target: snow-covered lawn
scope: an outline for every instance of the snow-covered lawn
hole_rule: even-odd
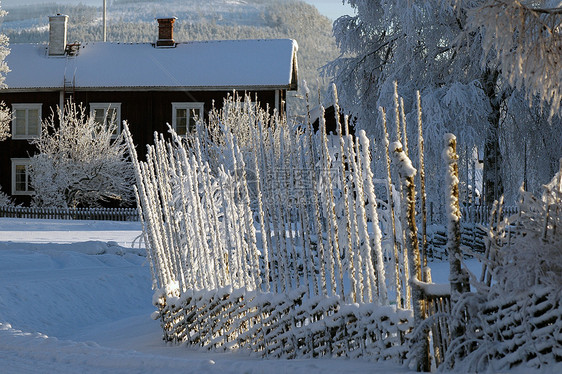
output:
[[[160,324],[149,317],[153,313],[150,269],[137,240],[141,232],[139,223],[88,221],[61,221],[0,218],[0,373],[158,373],[170,371],[188,373],[410,373],[410,371],[392,363],[377,363],[361,360],[326,359],[264,360],[249,356],[246,352],[228,353],[202,351],[186,347],[166,345],[161,339]],[[447,281],[448,262],[432,263],[434,281]],[[558,366],[541,372],[554,373],[562,367]]]
[[[156,373],[170,371],[185,373],[404,373],[409,371],[391,363],[376,363],[360,360],[323,359],[319,360],[261,360],[244,353],[223,353],[200,351],[188,347],[168,346],[162,341],[159,323],[149,317],[153,311],[150,269],[144,255],[144,249],[130,246],[141,233],[140,223],[88,221],[61,221],[0,218],[0,373]]]

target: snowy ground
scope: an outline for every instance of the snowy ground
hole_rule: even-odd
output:
[[[410,373],[407,369],[391,363],[376,363],[360,360],[329,359],[305,360],[260,360],[243,352],[231,353],[201,351],[186,347],[168,346],[162,342],[159,324],[149,318],[153,311],[150,273],[143,249],[139,247],[137,238],[140,234],[140,224],[115,222],[26,220],[0,218],[0,373],[157,373],[171,371],[185,373],[389,373]],[[446,281],[448,263],[436,263],[434,267],[433,281]]]
[[[195,350],[187,347],[167,346],[162,342],[159,324],[149,318],[153,310],[150,271],[142,249],[130,247],[140,233],[140,224],[115,222],[26,220],[0,218],[0,373],[156,373],[170,371],[185,373],[404,373],[409,371],[393,364],[335,359],[309,360],[261,360],[242,353],[220,353]]]

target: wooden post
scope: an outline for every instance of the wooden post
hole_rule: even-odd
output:
[[[386,115],[384,108],[380,107],[382,118],[382,122],[385,136],[384,140],[386,157],[387,171],[387,191],[390,210],[391,223],[393,246],[393,251],[395,263],[395,275],[396,297],[396,304],[398,308],[403,308],[402,296],[402,292],[399,262],[399,253],[398,248],[395,215],[395,206],[392,191],[392,182],[390,166],[389,140],[389,136],[387,128]]]
[[[427,212],[426,201],[427,199],[425,185],[425,177],[424,154],[424,142],[422,125],[422,121],[421,100],[419,91],[416,91],[418,119],[418,141],[419,163],[420,190],[422,217],[422,266],[427,268]],[[423,281],[428,281],[425,276],[426,271],[424,268],[424,276]]]
[[[456,137],[452,134],[445,134],[445,149],[443,153],[443,158],[446,164],[446,189],[445,193],[446,197],[446,211],[448,222],[447,246],[450,268],[450,275],[451,297],[452,309],[459,300],[461,295],[465,290],[466,280],[461,267],[461,258],[462,254],[460,246],[461,241],[460,224],[460,219],[461,215],[459,203],[459,180],[458,157],[456,150]],[[452,320],[451,329],[451,340],[458,338],[464,334],[464,326],[456,315]],[[463,352],[458,352],[454,357],[460,357]]]
[[[400,142],[396,142],[391,145],[393,160],[398,170],[402,185],[404,200],[407,226],[406,235],[406,250],[407,250],[410,275],[410,280],[415,283],[422,281],[422,275],[417,228],[415,218],[416,218],[415,197],[416,193],[414,179],[417,170],[412,166],[411,161],[404,151]],[[420,333],[419,338],[415,340],[412,348],[417,371],[430,371],[429,348],[428,330],[425,327]],[[415,328],[419,328],[426,317],[424,301],[424,296],[420,287],[414,286],[411,291],[412,307],[414,315],[414,324]]]

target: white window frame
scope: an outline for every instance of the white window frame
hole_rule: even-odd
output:
[[[41,123],[42,119],[42,103],[13,103],[12,106],[12,111],[13,115],[12,122],[12,139],[36,139],[41,137],[42,125]],[[38,122],[37,124],[38,134],[29,134],[28,127],[29,127],[28,114],[28,110],[38,110]],[[17,110],[26,110],[25,114],[26,118],[25,123],[25,134],[16,134],[16,120],[17,122],[16,113]]]
[[[29,172],[27,168],[31,165],[31,158],[12,158],[11,178],[12,190],[12,195],[33,195],[34,191],[28,189],[29,185]],[[26,166],[26,191],[18,191],[16,188],[16,166]]]
[[[200,116],[204,116],[204,102],[172,102],[172,127],[177,133],[177,109],[187,109],[187,125],[186,134],[181,136],[185,136],[189,131],[189,125],[192,113],[192,110],[199,110]]]
[[[107,117],[107,113],[109,109],[116,109],[116,115],[117,133],[112,135],[112,138],[115,138],[119,136],[121,132],[121,103],[111,102],[112,103],[107,102],[103,103],[99,102],[94,102],[89,104],[90,108],[90,116],[95,118],[95,110],[100,110],[100,109],[104,111],[104,115],[105,121],[112,119]],[[107,126],[107,121],[103,124]]]

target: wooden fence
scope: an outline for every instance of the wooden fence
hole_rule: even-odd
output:
[[[486,295],[478,294],[465,295],[464,304],[474,306],[467,309],[465,334],[458,339],[449,342],[449,349],[460,354],[455,356],[463,361],[462,366],[467,372],[483,372],[489,369],[492,361],[494,371],[505,371],[523,364],[530,368],[542,368],[562,361],[562,306],[560,290],[556,287],[537,285],[524,292],[499,295],[493,291]],[[453,363],[447,362],[448,367]]]
[[[490,214],[492,207],[487,205],[470,205],[461,207],[462,219],[463,223],[472,223],[487,226],[489,223]],[[515,214],[519,213],[519,206],[507,206],[503,205],[502,208],[502,217],[509,217]]]
[[[344,357],[351,358],[362,357],[377,360],[389,359],[403,363],[410,346],[410,338],[413,328],[413,315],[411,310],[398,309],[393,306],[383,306],[372,303],[366,304],[345,304],[339,296],[306,298],[306,289],[297,289],[287,293],[269,293],[226,287],[222,289],[183,292],[179,298],[171,298],[163,292],[154,299],[159,310],[153,315],[153,319],[160,319],[166,341],[213,349],[247,349],[263,357],[278,358]]]
[[[78,208],[74,209],[52,208],[15,207],[4,206],[0,206],[0,217],[17,218],[44,219],[75,220],[98,220],[121,221],[139,221],[138,213],[136,208]]]

